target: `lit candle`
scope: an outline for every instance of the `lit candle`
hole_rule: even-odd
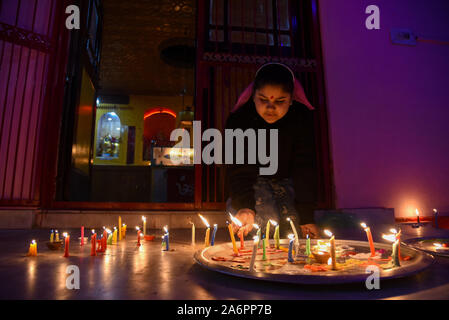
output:
[[[262,243],[263,251],[263,256],[262,260],[264,261],[267,260],[266,254],[266,250],[267,240],[265,236],[264,235]]]
[[[139,227],[136,226],[137,234],[137,246],[141,246],[141,241],[140,236],[141,232]]]
[[[168,227],[166,226],[164,226],[165,236],[164,234],[165,246],[165,251],[169,251],[169,236]]]
[[[230,232],[230,237],[232,242],[234,254],[237,255],[239,254],[236,244],[234,235],[233,231],[232,226],[229,222],[227,222],[228,226],[229,234]]]
[[[420,214],[418,209],[416,207],[415,211],[417,216],[417,223],[420,224]]]
[[[142,216],[143,224],[143,234],[145,237],[146,233],[146,217],[144,216]]]
[[[122,227],[121,216],[119,216],[118,219],[118,238],[120,242],[122,239]]]
[[[311,241],[309,235],[310,234],[307,234],[306,239],[306,250],[305,255],[310,256],[312,254],[311,251]]]
[[[270,229],[271,222],[270,221],[272,220],[268,220],[266,227],[265,238],[269,246]]]
[[[390,228],[390,232],[395,235],[395,238],[398,242],[398,254],[399,260],[402,260],[400,246],[401,233],[401,229],[400,228],[399,233],[396,229],[392,228],[391,230]]]
[[[50,241],[52,244],[54,241],[54,230],[51,230]]]
[[[29,251],[27,255],[28,256],[37,256],[37,242],[34,240],[32,240],[30,244]]]
[[[195,246],[195,225],[191,220],[190,222],[192,225],[192,246]]]
[[[438,251],[442,249],[443,247],[441,243],[433,243],[435,251]]]
[[[113,237],[112,232],[110,229],[106,229],[108,233],[107,243],[108,245],[112,245],[113,241]]]
[[[122,239],[126,237],[126,230],[127,226],[128,225],[124,224],[122,226]]]
[[[274,227],[275,225],[275,230],[274,235],[273,237],[275,241],[275,245],[276,249],[279,249],[280,245],[280,236],[279,225],[276,221],[272,220],[270,220],[273,225]]]
[[[434,213],[435,227],[436,228],[438,229],[439,228],[438,223],[438,213],[437,209],[434,208],[433,211]]]
[[[207,229],[206,229],[204,245],[206,246],[204,247],[208,247],[210,244],[209,237],[210,239],[210,226],[207,220],[200,214],[199,215],[199,216],[205,225]]]
[[[80,242],[80,246],[83,246],[84,244],[84,226],[81,226],[81,235],[80,240],[81,238]]]
[[[92,229],[91,244],[91,256],[95,256],[97,255],[96,250],[96,242],[97,242],[96,240],[97,234],[96,234],[94,229]]]
[[[65,243],[64,256],[62,257],[69,257],[69,245],[70,237],[68,233],[63,233],[63,235],[65,238]]]
[[[399,267],[400,265],[398,251],[399,240],[396,239],[396,235],[392,234],[388,235],[383,235],[383,237],[384,239],[393,243],[392,248],[392,258],[393,264],[395,267]]]
[[[252,255],[250,263],[249,271],[252,272],[254,272],[254,266],[255,264],[258,247],[259,242],[259,238],[258,236],[254,236],[254,243],[253,248]]]
[[[299,239],[296,227],[295,226],[292,219],[288,217],[287,220],[288,221],[289,221],[293,232],[295,237],[295,240],[296,244],[299,244]]]
[[[117,229],[115,226],[114,228],[112,242],[112,244],[117,244]]]
[[[370,248],[371,256],[372,257],[376,256],[375,255],[375,249],[373,241],[372,234],[370,229],[365,223],[361,223],[362,228],[364,228],[365,232],[366,232]]]
[[[59,239],[59,234],[57,229],[55,232],[55,241],[57,242],[61,241]]]
[[[262,239],[261,234],[261,230],[258,224],[253,224],[253,226],[257,231],[256,236],[260,239],[258,240]],[[258,243],[258,247],[262,246],[261,245],[261,242],[263,241],[259,241]]]
[[[335,236],[328,230],[324,230],[325,234],[330,237],[330,250],[332,262],[332,270],[337,270],[336,261],[336,255],[335,240]]]
[[[214,224],[214,228],[212,234],[211,242],[211,246],[214,246],[215,238],[218,226],[216,225],[218,224]]]
[[[240,243],[240,249],[243,249],[244,247],[244,236],[243,229],[241,229],[242,225],[242,223],[230,213],[229,214],[231,219],[233,223],[237,225],[239,228],[238,237],[239,235]]]
[[[288,251],[288,262],[292,263],[294,262],[293,253],[293,243],[295,238],[294,234],[291,234],[287,237],[290,239]]]
[[[103,247],[102,248],[102,252],[105,252],[107,249],[107,240],[108,234],[106,229],[103,225],[103,230],[102,243]]]

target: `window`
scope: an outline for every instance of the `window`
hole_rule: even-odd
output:
[[[121,124],[120,119],[115,112],[109,112],[102,115],[98,123],[96,145],[96,157],[102,159],[106,160],[111,159],[115,159],[119,157],[120,146],[121,142]]]

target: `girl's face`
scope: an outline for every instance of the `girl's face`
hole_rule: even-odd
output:
[[[255,91],[253,98],[255,105],[257,113],[268,123],[274,123],[283,117],[288,112],[289,108],[292,103],[292,95],[286,92],[279,86],[267,85]]]

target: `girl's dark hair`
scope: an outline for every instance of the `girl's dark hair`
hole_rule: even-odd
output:
[[[257,73],[254,82],[254,91],[259,89],[267,85],[279,86],[286,92],[292,94],[294,89],[294,80],[291,71],[286,67],[280,64],[267,64],[260,69]]]

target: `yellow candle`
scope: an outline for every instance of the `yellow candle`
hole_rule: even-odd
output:
[[[122,229],[122,238],[125,238],[126,236],[126,226],[127,228],[126,224],[123,224]]]
[[[146,217],[144,216],[142,216],[143,224],[143,234],[145,237],[146,233]]]
[[[118,221],[118,228],[119,226],[118,234],[119,240],[122,240],[122,227],[121,216],[119,216]]]
[[[335,240],[335,236],[328,230],[323,231],[330,237],[331,237],[330,242],[330,247],[332,263],[332,270],[337,270],[336,261],[336,255]]]
[[[33,241],[30,243],[29,251],[27,255],[30,256],[37,256],[37,244],[35,240],[31,240]]]
[[[207,220],[200,214],[199,215],[199,216],[205,225],[207,229],[206,231],[205,238],[205,247],[208,247],[210,244],[210,240],[209,242],[210,236],[210,226]]]
[[[230,235],[233,247],[233,250],[236,255],[238,255],[238,251],[235,240],[234,234],[232,229],[232,225],[228,223],[228,228]]]
[[[113,237],[112,240],[113,244],[116,244],[117,242],[117,229],[118,228],[114,227]]]
[[[270,219],[267,223],[266,227],[266,231],[265,238],[268,245],[269,247],[269,243],[270,227],[271,224]]]
[[[59,242],[59,234],[57,229],[55,232],[55,241],[58,242]]]
[[[54,232],[52,229],[50,237],[50,241],[51,243],[54,242]]]

